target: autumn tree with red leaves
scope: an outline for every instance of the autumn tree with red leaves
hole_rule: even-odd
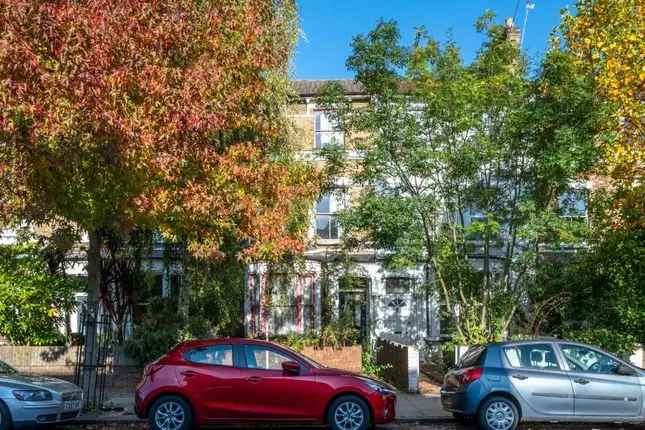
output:
[[[286,136],[285,107],[288,95],[287,65],[297,33],[295,4],[289,0],[0,0],[0,220],[45,223],[60,219],[77,224],[89,233],[88,263],[89,301],[98,300],[99,269],[102,231],[130,232],[135,226],[157,229],[167,236],[184,240],[190,253],[201,258],[221,257],[225,237],[247,244],[239,257],[270,259],[302,248],[302,203],[315,198],[317,186],[312,170],[291,158]]]

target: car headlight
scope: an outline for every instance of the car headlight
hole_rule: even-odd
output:
[[[366,378],[359,378],[363,383],[373,390],[378,392],[382,394],[394,394],[395,392],[391,389],[373,380]]]
[[[14,390],[13,394],[16,399],[23,401],[48,401],[53,399],[51,392],[44,390]]]

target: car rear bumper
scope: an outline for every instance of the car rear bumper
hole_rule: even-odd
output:
[[[135,392],[135,398],[134,411],[137,417],[142,419],[146,417],[145,408],[143,404],[143,397],[138,388]]]
[[[474,415],[477,411],[478,402],[473,399],[469,396],[467,391],[457,391],[442,389],[441,392],[441,401],[443,409],[450,412],[466,415]]]

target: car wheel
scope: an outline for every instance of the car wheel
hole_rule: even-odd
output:
[[[163,396],[155,401],[150,410],[149,417],[149,425],[152,430],[188,430],[192,428],[193,422],[192,412],[189,404],[182,398],[178,396]]]
[[[363,400],[356,396],[349,395],[340,397],[332,402],[328,411],[327,420],[332,430],[365,430],[370,428],[370,418],[369,409]]]
[[[12,420],[9,411],[5,405],[1,400],[0,402],[0,430],[10,430],[12,427]]]
[[[485,402],[480,408],[478,414],[478,422],[481,429],[486,430],[513,430],[517,427],[519,420],[519,412],[514,402],[507,398],[503,397],[492,397]]]
[[[452,414],[455,420],[460,423],[466,424],[470,424],[473,420],[473,416],[454,412]]]

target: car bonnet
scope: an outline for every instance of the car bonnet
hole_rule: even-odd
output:
[[[0,386],[13,389],[34,389],[43,388],[60,393],[80,390],[77,386],[69,382],[60,379],[40,376],[31,376],[19,374],[13,374],[9,375],[0,375]]]

